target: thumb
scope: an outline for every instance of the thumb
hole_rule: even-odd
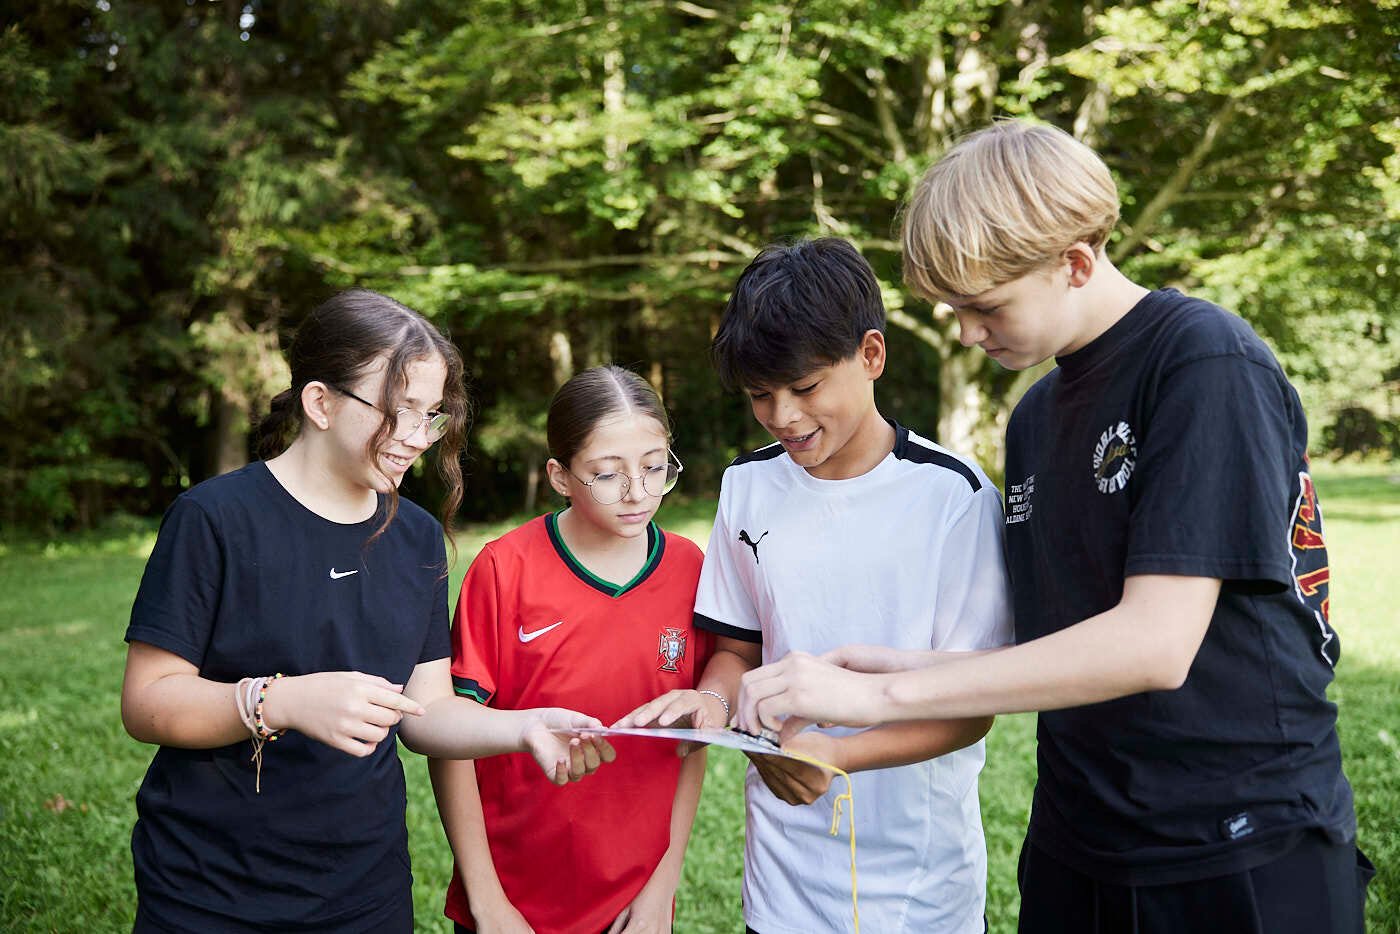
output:
[[[813,725],[814,721],[799,717],[789,716],[783,723],[776,739],[780,746],[785,744],[807,728]]]

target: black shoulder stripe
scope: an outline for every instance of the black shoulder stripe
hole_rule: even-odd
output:
[[[897,435],[893,453],[896,458],[914,463],[932,464],[954,471],[963,477],[969,484],[974,493],[981,489],[981,483],[977,476],[968,466],[949,454],[931,449],[910,440],[908,428],[894,424]]]
[[[769,460],[782,454],[784,450],[780,442],[775,442],[757,450],[743,454],[733,460],[730,466],[737,466],[748,463]]]
[[[476,680],[454,676],[452,678],[455,693],[461,696],[468,697],[482,704],[487,704],[492,696],[492,692],[486,691]]]
[[[696,628],[722,636],[746,642],[762,644],[762,632],[728,625],[696,612],[692,616]]]

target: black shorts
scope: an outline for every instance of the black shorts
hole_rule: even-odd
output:
[[[1376,871],[1364,854],[1352,844],[1334,845],[1319,833],[1308,833],[1293,849],[1272,862],[1238,873],[1177,884],[1132,886],[1103,883],[1066,866],[1028,842],[1023,845],[1018,873],[1021,902],[1018,934],[1176,934],[1187,931],[1209,931],[1213,934],[1364,934],[1365,888]]]

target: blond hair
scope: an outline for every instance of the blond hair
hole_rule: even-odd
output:
[[[1096,252],[1103,246],[1120,216],[1117,188],[1105,163],[1091,149],[1055,127],[1007,119],[964,137],[925,173],[906,206],[902,228],[904,279],[913,292],[930,301],[976,295],[1045,266],[1078,241],[1089,244]]]

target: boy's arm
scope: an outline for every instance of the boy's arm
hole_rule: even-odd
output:
[[[1061,631],[1014,648],[952,663],[958,669],[941,674],[942,665],[928,671],[939,684],[921,684],[919,671],[893,676],[885,692],[900,720],[912,709],[936,706],[954,717],[975,711],[1008,712],[1057,709],[1086,705],[1151,690],[1174,690],[1184,683],[1213,615],[1221,587],[1220,579],[1163,575],[1138,575],[1126,578],[1123,597],[1114,608]]]
[[[975,743],[989,731],[994,718],[987,716],[955,720],[926,720],[886,725],[844,737],[835,737],[815,731],[801,733],[783,742],[784,750],[800,753],[850,772],[906,765],[937,757]],[[793,805],[813,803],[827,791],[834,773],[798,760],[777,756],[749,755],[766,786],[781,800]]]
[[[1174,690],[1184,682],[1211,620],[1222,583],[1219,579],[1165,575],[1137,575],[1126,578],[1123,597],[1114,608],[1034,641],[995,652],[955,658],[938,656],[929,667],[889,674],[860,674],[797,652],[745,676],[736,716],[740,727],[778,729],[790,737],[808,721],[834,722],[855,726],[932,717],[973,717],[1001,713],[1058,709],[1100,702],[1148,690]]]

